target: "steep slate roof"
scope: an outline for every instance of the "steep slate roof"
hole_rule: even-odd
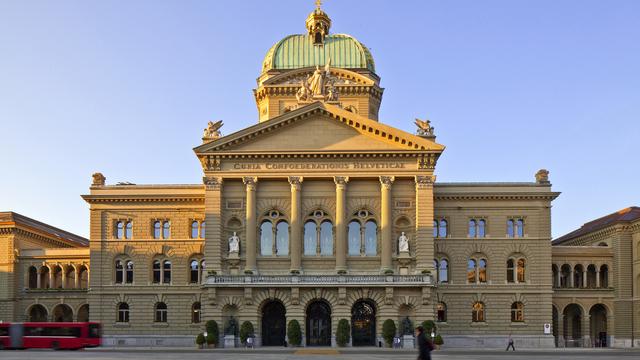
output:
[[[41,222],[14,212],[0,212],[0,227],[15,226],[22,226],[34,230],[46,233],[47,236],[55,238],[60,241],[68,243],[71,245],[85,247],[89,245],[89,240],[85,238]]]
[[[558,245],[581,236],[601,229],[619,223],[629,222],[640,219],[640,207],[633,206],[618,211],[584,224],[580,228],[561,237],[556,239],[551,243],[554,245]]]
[[[347,125],[362,134],[377,139],[397,143],[398,150],[442,152],[445,146],[424,138],[342,109],[336,106],[317,101],[301,108],[283,114],[266,121],[262,122],[194,148],[195,152],[199,154],[232,149],[237,144],[251,140],[260,134],[279,129],[292,121],[301,120],[309,114],[318,111],[329,115],[334,119]]]

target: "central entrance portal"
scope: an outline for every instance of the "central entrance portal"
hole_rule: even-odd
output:
[[[376,346],[376,326],[375,309],[372,303],[366,300],[362,300],[355,303],[352,309],[352,342],[353,346]]]
[[[280,302],[274,301],[270,301],[263,306],[262,313],[262,346],[284,346],[285,340],[285,328],[286,324],[285,315],[285,307]]]
[[[315,301],[308,306],[307,311],[306,323],[307,325],[307,346],[331,346],[331,309],[324,301]]]

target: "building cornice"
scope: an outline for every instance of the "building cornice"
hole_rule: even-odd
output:
[[[457,194],[453,193],[449,194],[435,194],[434,196],[435,200],[443,201],[460,200],[502,200],[542,200],[551,201],[557,198],[561,194],[558,192],[547,192],[543,193],[535,192],[528,193],[524,192],[510,193],[476,193],[470,194],[466,193],[462,194]]]
[[[180,195],[160,195],[162,196],[154,195],[88,195],[82,195],[82,198],[88,203],[93,204],[116,203],[189,203],[204,204],[204,191],[202,195],[192,195],[188,196]]]

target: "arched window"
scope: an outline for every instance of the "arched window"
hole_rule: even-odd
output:
[[[517,236],[520,237],[524,237],[524,221],[523,219],[519,219],[516,221],[517,229]]]
[[[560,287],[563,288],[568,288],[570,284],[571,274],[571,269],[570,265],[566,264],[563,264],[561,268]]]
[[[434,220],[433,223],[433,237],[436,238],[438,237],[438,226],[439,224],[437,220]]]
[[[129,260],[127,262],[126,260],[125,273],[125,281],[128,285],[129,284],[133,283],[134,275],[134,265],[133,261]]]
[[[361,226],[359,222],[354,220],[349,223],[348,228],[348,242],[349,246],[348,253],[349,255],[354,256],[360,255],[361,251]]]
[[[511,306],[511,322],[524,322],[524,304],[521,302],[514,302]]]
[[[526,266],[526,260],[521,258],[522,259],[518,259],[517,264],[517,282],[522,283],[526,282],[525,272]]]
[[[51,287],[61,289],[63,284],[62,283],[62,273],[63,273],[62,269],[59,265],[55,265],[53,269],[53,283]]]
[[[448,283],[449,273],[449,269],[448,260],[444,259],[441,259],[439,264],[438,271],[438,279],[439,283]]]
[[[167,306],[164,302],[160,302],[155,304],[155,312],[154,321],[157,322],[166,323],[167,321]]]
[[[128,239],[132,239],[132,221],[127,221],[125,227],[125,238]]]
[[[32,266],[30,266],[28,272],[28,287],[29,289],[33,289],[37,288],[38,278],[37,280],[38,275],[38,271],[36,267]]]
[[[89,278],[88,269],[85,265],[81,265],[79,269],[79,285],[81,289],[85,289],[88,288],[89,282]]]
[[[124,323],[128,323],[129,321],[129,305],[126,303],[119,303],[117,309],[117,322]]]
[[[304,228],[304,255],[315,255],[317,252],[317,246],[316,242],[317,234],[317,226],[315,222],[310,220],[305,223]]]
[[[476,283],[477,275],[477,264],[475,260],[476,259],[470,259],[468,260],[467,271],[467,282],[470,283]]]
[[[163,263],[163,278],[162,282],[165,284],[170,284],[171,282],[171,261],[167,260],[166,259]]]
[[[198,260],[194,259],[193,258],[190,262],[190,283],[198,283],[199,281],[200,272],[199,268],[199,264]]]
[[[157,220],[153,222],[153,238],[156,239],[160,239],[161,235],[161,222]]]
[[[193,220],[191,224],[191,238],[194,239],[198,238],[199,236],[199,225],[198,221]]]
[[[325,256],[329,256],[333,255],[333,225],[331,221],[326,220],[321,223],[320,228],[320,254]]]
[[[163,232],[162,230],[163,239],[169,239],[171,234],[171,228],[170,221],[164,221],[163,224]]]
[[[375,256],[377,253],[377,225],[374,221],[370,220],[365,223],[365,255],[370,256]]]
[[[72,266],[68,265],[70,266],[67,266],[65,270],[64,270],[66,275],[65,277],[65,281],[64,288],[75,288],[76,286],[76,280],[75,282],[76,276],[76,269]]]
[[[153,278],[152,282],[157,284],[161,282],[161,262],[158,260],[154,260],[152,266]]]
[[[574,267],[574,288],[582,288],[583,286],[584,271],[583,266],[579,264]]]
[[[514,283],[515,281],[514,273],[515,271],[515,264],[513,259],[508,259],[507,262],[507,282],[510,283]]]
[[[260,229],[260,237],[261,255],[265,256],[266,255],[273,255],[273,225],[271,221],[266,220],[262,222]]]
[[[600,275],[600,287],[603,288],[608,288],[608,266],[605,264],[600,267],[600,272],[599,277]]]
[[[285,221],[281,221],[277,223],[276,230],[276,256],[287,256],[289,253],[289,224]]]
[[[443,219],[442,218],[439,222],[438,237],[444,238],[447,237],[448,231],[448,224],[447,220]]]
[[[191,322],[194,323],[200,323],[201,321],[201,304],[200,302],[196,302],[192,304],[191,313]]]
[[[116,229],[115,235],[117,239],[123,239],[124,237],[124,222],[122,221],[117,221],[115,225]]]
[[[204,239],[206,236],[206,225],[205,221],[201,221],[200,226],[200,238]]]
[[[487,281],[487,260],[481,258],[478,262],[478,282],[481,283],[486,283]]]
[[[118,284],[122,284],[124,281],[124,268],[123,264],[121,260],[116,260],[115,265],[115,283]]]
[[[485,320],[485,307],[483,303],[481,302],[475,302],[472,307],[472,322],[484,322]]]
[[[472,219],[469,222],[468,236],[474,238],[476,237],[476,225],[477,225],[476,221]]]
[[[51,288],[50,287],[49,268],[45,265],[43,265],[40,269],[40,288],[45,289]]]
[[[515,236],[515,232],[514,231],[515,225],[514,220],[510,219],[508,219],[507,222],[507,237],[513,237]]]
[[[481,218],[478,222],[478,227],[477,236],[480,238],[484,238],[486,234],[486,220],[482,219]]]
[[[436,318],[437,322],[446,322],[447,320],[447,308],[445,303],[443,302],[439,302],[436,306],[436,313],[437,317]]]

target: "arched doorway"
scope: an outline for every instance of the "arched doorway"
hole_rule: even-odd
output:
[[[558,347],[558,311],[556,307],[552,305],[552,334],[553,332],[555,346]]]
[[[53,321],[56,322],[72,322],[73,320],[73,312],[71,308],[67,305],[65,304],[59,304],[54,308],[52,313],[53,315]]]
[[[46,322],[47,320],[48,314],[47,310],[41,305],[37,304],[31,307],[29,311],[29,322]]]
[[[285,338],[286,319],[285,318],[285,307],[279,301],[270,301],[264,305],[262,309],[262,328],[261,326],[262,342],[262,346],[284,346]]]
[[[306,334],[307,346],[331,346],[331,308],[325,301],[314,301],[307,307],[306,318]]]
[[[566,306],[563,313],[564,333],[565,347],[582,347],[582,329],[581,331],[583,317],[581,309],[579,305],[575,304],[570,304]]]
[[[376,346],[376,320],[375,307],[371,301],[365,300],[360,300],[353,305],[352,310],[352,346]]]
[[[590,333],[593,345],[596,347],[608,347],[607,328],[607,311],[605,307],[601,304],[596,304],[591,308],[589,313],[590,317]]]
[[[77,317],[77,321],[80,322],[88,322],[89,320],[89,305],[87,304],[83,304],[78,310]]]

